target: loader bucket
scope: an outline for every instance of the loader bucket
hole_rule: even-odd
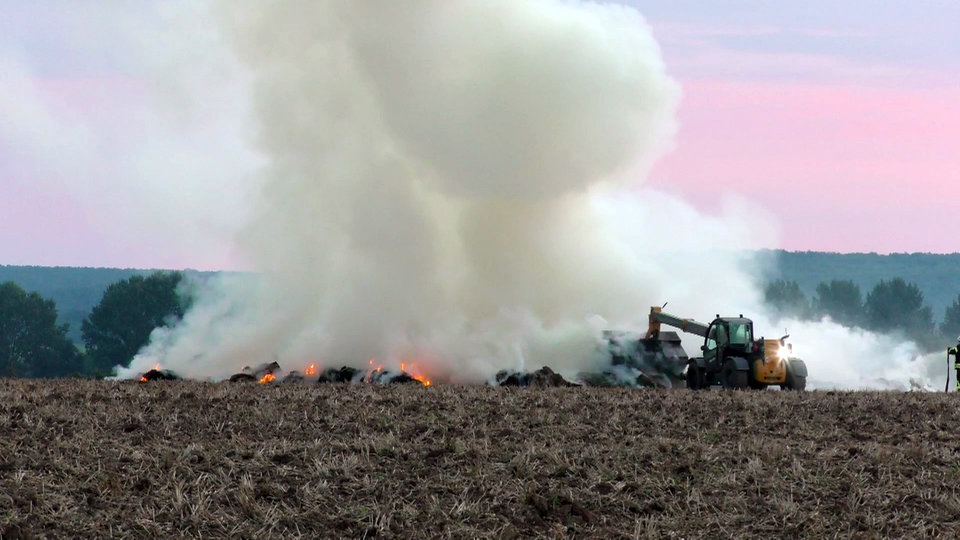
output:
[[[638,370],[655,386],[667,388],[681,387],[685,386],[685,371],[689,358],[682,347],[679,335],[671,331],[659,331],[655,337],[647,338],[642,333],[623,331],[604,331],[603,336],[608,348],[612,365]]]

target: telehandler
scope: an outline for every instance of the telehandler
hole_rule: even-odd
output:
[[[613,365],[626,365],[640,370],[653,385],[669,388],[684,385],[693,390],[708,389],[716,384],[728,389],[763,389],[769,386],[777,386],[785,390],[804,390],[806,386],[807,368],[803,360],[792,356],[792,345],[786,343],[789,334],[778,339],[754,338],[753,321],[743,317],[717,317],[708,324],[662,312],[662,307],[654,306],[650,310],[648,328],[645,334],[620,331],[605,331],[604,335]],[[660,330],[663,324],[704,338],[700,355],[692,358],[687,355],[676,332]]]

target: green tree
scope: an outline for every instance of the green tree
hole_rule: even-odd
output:
[[[951,305],[947,307],[944,319],[940,326],[940,334],[949,339],[956,339],[960,334],[960,296],[959,294]]]
[[[816,296],[812,302],[814,312],[818,315],[827,315],[837,322],[847,326],[858,326],[863,324],[863,312],[864,308],[863,299],[860,287],[850,280],[832,280],[828,283],[820,282],[816,288]]]
[[[56,326],[57,310],[54,301],[42,298],[38,293],[28,293],[13,281],[0,284],[0,377],[57,377],[77,374],[82,368],[81,358],[75,347],[66,337],[67,325]]]
[[[810,304],[796,281],[789,281],[780,279],[768,283],[764,290],[764,296],[767,306],[771,308],[775,314],[786,316],[796,316],[804,318],[808,316],[810,312]]]
[[[151,332],[158,327],[172,324],[181,318],[188,307],[189,299],[180,293],[180,286],[184,276],[178,272],[157,272],[146,277],[139,275],[122,280],[107,287],[100,302],[82,323],[82,335],[92,367],[98,374],[109,374],[117,364],[126,367],[141,348],[148,343]]]
[[[869,329],[883,332],[899,330],[916,339],[929,339],[934,328],[932,309],[924,304],[924,297],[918,286],[899,277],[888,281],[881,280],[866,297],[865,306],[866,323]]]

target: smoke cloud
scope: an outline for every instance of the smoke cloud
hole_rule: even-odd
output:
[[[187,259],[199,267],[218,267],[228,255],[226,246],[248,209],[247,186],[242,177],[259,162],[240,134],[246,127],[238,118],[249,102],[245,73],[230,51],[223,48],[220,31],[209,23],[209,11],[193,0],[109,5],[81,0],[68,6],[51,3],[4,4],[0,35],[0,136],[0,159],[5,187],[15,201],[19,183],[41,193],[30,212],[49,216],[44,226],[56,227],[65,220],[59,201],[68,201],[82,220],[63,227],[65,234],[87,228],[81,240],[37,248],[37,259],[24,264],[69,260],[78,265],[129,265],[131,259],[151,258],[163,267],[181,267]],[[92,260],[91,253],[107,253],[106,260]],[[36,221],[11,219],[12,227]],[[7,202],[14,213],[19,205]]]
[[[649,306],[669,301],[672,312],[707,320],[715,313],[749,313],[766,325],[756,282],[766,269],[743,251],[776,243],[776,219],[735,196],[717,202],[715,213],[703,215],[679,199],[640,185],[651,165],[671,148],[681,91],[667,72],[649,26],[636,10],[623,6],[555,0],[411,0],[407,2],[331,0],[324,2],[232,2],[219,15],[230,48],[249,73],[256,147],[266,163],[258,173],[259,192],[252,215],[238,236],[237,249],[256,271],[251,275],[225,275],[206,288],[179,326],[160,329],[120,377],[136,375],[159,363],[188,377],[222,379],[246,366],[275,360],[289,370],[315,363],[324,367],[415,364],[436,379],[478,383],[502,368],[588,370],[604,361],[596,346],[601,329],[644,329]],[[846,358],[868,358],[870,349],[887,345],[826,322],[793,328],[794,341],[827,344],[810,347],[811,385],[848,380],[855,367]],[[818,364],[813,358],[842,358],[839,364]],[[696,338],[684,337],[688,350],[698,350]]]

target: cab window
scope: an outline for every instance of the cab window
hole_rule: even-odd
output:
[[[748,345],[752,340],[750,326],[744,323],[730,323],[730,343],[735,344]]]
[[[716,349],[717,345],[717,331],[718,327],[715,325],[710,327],[707,338],[705,343],[707,350],[711,350]]]

